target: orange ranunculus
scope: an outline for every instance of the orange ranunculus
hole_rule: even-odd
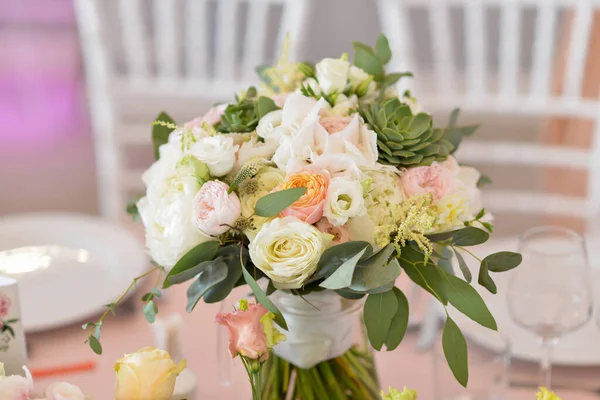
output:
[[[288,174],[281,185],[274,190],[277,191],[300,187],[304,187],[307,189],[305,194],[296,201],[290,206],[281,212],[281,216],[293,216],[309,224],[313,224],[320,220],[322,216],[330,179],[329,172],[324,170],[313,171],[307,169],[294,173]]]

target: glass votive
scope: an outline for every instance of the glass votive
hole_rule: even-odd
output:
[[[453,375],[448,365],[443,352],[441,334],[432,351],[434,367],[435,400],[504,400],[508,398],[510,357],[510,345],[508,339],[500,333],[487,329],[469,321],[461,321],[460,326],[467,342],[468,354],[469,380],[466,388],[459,384]]]

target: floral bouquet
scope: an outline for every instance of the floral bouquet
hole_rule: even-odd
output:
[[[392,56],[386,37],[380,35],[374,48],[355,42],[352,63],[346,54],[314,64],[288,62],[286,46],[279,61],[273,66],[259,68],[263,86],[240,91],[232,102],[215,106],[205,115],[179,126],[164,112],[154,121],[152,133],[156,162],[143,174],[147,194],[128,209],[141,218],[146,230],[146,245],[156,267],[142,276],[157,273],[156,286],[143,296],[145,317],[152,323],[158,310],[153,298],[170,286],[189,282],[187,312],[191,312],[202,298],[206,303],[222,302],[235,287],[248,284],[258,302],[271,312],[287,338],[266,362],[263,383],[264,399],[304,398],[372,399],[380,396],[371,348],[393,350],[400,344],[408,324],[409,305],[406,297],[394,282],[402,272],[446,306],[450,305],[485,327],[496,330],[496,321],[471,284],[472,276],[462,256],[468,253],[481,262],[477,282],[495,294],[493,274],[515,268],[521,261],[521,255],[504,251],[480,259],[467,248],[486,242],[492,230],[491,218],[481,204],[479,186],[487,180],[473,168],[459,164],[453,155],[464,136],[473,134],[475,127],[457,127],[458,110],[452,112],[448,126],[439,127],[408,92],[399,94],[394,87],[398,80],[410,78],[410,72],[386,73],[384,68]],[[448,315],[443,333],[444,352],[456,379],[465,386],[468,380],[466,341],[456,323]],[[116,303],[94,324],[87,340],[96,352],[102,352],[98,334],[104,318]],[[455,257],[463,278],[455,275],[450,260]],[[296,388],[310,386],[315,393],[301,393]]]

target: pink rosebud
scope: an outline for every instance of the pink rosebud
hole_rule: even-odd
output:
[[[314,170],[305,169],[295,173],[288,174],[281,185],[273,191],[278,191],[293,188],[303,187],[307,189],[304,195],[288,207],[281,212],[281,216],[293,216],[309,224],[313,224],[321,219],[329,185],[330,179],[329,172],[325,170]]]
[[[45,390],[46,400],[84,400],[85,396],[77,386],[64,382],[58,382],[50,384]]]
[[[268,352],[267,337],[265,333],[265,329],[260,319],[269,312],[264,306],[257,304],[248,304],[248,308],[244,310],[239,310],[229,313],[221,313],[217,314],[216,319],[217,323],[224,326],[228,329],[229,337],[229,352],[233,358],[239,355],[252,359],[258,359],[265,360],[268,356]]]
[[[352,117],[334,116],[329,117],[321,117],[320,121],[320,125],[330,134],[340,132],[346,128],[349,125],[353,118]]]
[[[228,104],[223,104],[216,106],[212,107],[204,116],[196,118],[184,124],[184,128],[188,129],[192,129],[195,127],[202,128],[203,123],[206,123],[213,126],[221,122],[221,118]]]
[[[333,226],[326,218],[322,218],[316,225],[316,228],[320,231],[324,233],[329,234],[334,236],[332,243],[332,245],[336,245],[350,241],[349,231],[346,225],[338,226]]]
[[[229,186],[224,182],[213,180],[205,183],[195,197],[193,201],[193,212],[194,224],[199,231],[208,235],[217,236],[226,232],[233,226],[241,214],[241,204],[239,198],[234,192],[228,193]]]
[[[403,172],[401,178],[403,189],[406,196],[410,197],[417,194],[431,193],[435,201],[439,201],[451,191],[453,187],[453,173],[447,168],[439,163],[435,163],[430,166],[417,167],[408,169]]]

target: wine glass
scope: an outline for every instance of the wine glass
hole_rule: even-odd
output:
[[[519,250],[523,256],[523,262],[513,273],[509,283],[508,294],[509,309],[512,317],[518,325],[536,334],[542,347],[542,355],[540,364],[541,386],[551,388],[551,364],[552,348],[556,345],[563,334],[580,328],[591,318],[593,299],[585,240],[580,234],[567,228],[546,226],[531,229],[519,236]]]

